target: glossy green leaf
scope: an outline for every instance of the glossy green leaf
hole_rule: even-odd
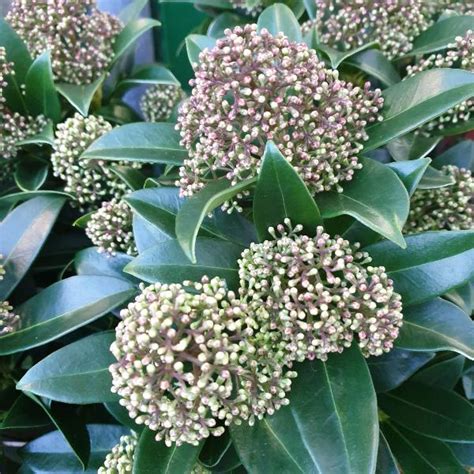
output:
[[[454,16],[435,23],[429,28],[420,34],[413,42],[413,48],[406,56],[417,56],[442,50],[455,43],[456,37],[465,35],[468,30],[474,30],[474,16]]]
[[[282,33],[292,41],[298,42],[302,42],[302,38],[301,29],[297,19],[291,9],[287,6],[281,3],[277,3],[266,8],[260,15],[257,22],[258,30],[267,29],[275,37],[278,33]]]
[[[395,172],[385,165],[368,158],[361,158],[363,168],[356,173],[353,180],[344,184],[342,193],[333,192],[321,193],[315,197],[325,219],[343,215],[350,215],[371,229],[394,242],[403,249],[406,245],[401,230],[407,218],[409,210],[409,196],[403,184]]]
[[[393,348],[390,352],[378,357],[369,357],[368,364],[370,370],[373,383],[377,392],[385,392],[394,389],[399,386],[409,378],[417,371],[426,364],[434,357],[434,353],[424,352],[413,352],[397,348]]]
[[[89,336],[62,348],[54,352],[28,370],[28,371],[17,384],[17,390],[27,391],[49,399],[71,404],[81,404],[100,403],[117,400],[118,396],[111,392],[112,379],[108,369],[111,364],[116,362],[109,348],[115,339],[115,334],[112,330]]]
[[[49,165],[48,162],[41,159],[30,156],[22,159],[16,167],[14,174],[16,184],[22,191],[36,191],[43,185],[47,177],[49,169]]]
[[[0,252],[4,257],[3,263],[6,273],[0,284],[0,300],[6,299],[22,279],[37,256],[52,228],[65,201],[63,197],[53,196],[39,196],[20,205],[10,213],[0,224]]]
[[[347,349],[341,354],[331,354],[326,362],[317,361],[309,362],[297,367],[298,375],[290,394],[290,404],[251,427],[245,424],[238,426],[231,426],[231,434],[240,458],[247,470],[253,474],[268,473],[307,473],[311,472],[361,474],[375,471],[378,445],[378,427],[376,398],[367,366],[357,346],[353,345],[351,349]]]
[[[352,66],[375,78],[387,87],[398,83],[401,79],[399,74],[392,64],[381,51],[374,49],[369,49],[356,53],[345,60],[345,64]]]
[[[86,426],[90,438],[91,450],[90,457],[87,469],[84,471],[70,447],[65,441],[62,435],[59,431],[54,431],[46,434],[26,444],[19,452],[19,454],[23,463],[22,467],[26,467],[30,469],[34,472],[43,473],[60,473],[77,474],[81,473],[90,474],[96,474],[98,469],[103,463],[106,456],[119,441],[120,437],[127,434],[128,430],[121,426],[108,424],[93,424]]]
[[[146,175],[139,170],[126,166],[112,166],[111,168],[112,172],[118,176],[127,186],[130,190],[138,190],[142,188],[146,180]]]
[[[461,443],[446,443],[450,449],[459,461],[465,466],[474,466],[474,443],[469,444]]]
[[[25,79],[25,99],[28,109],[32,115],[43,115],[51,119],[55,123],[59,122],[61,115],[61,108],[59,98],[54,83],[53,75],[51,67],[51,62],[50,53],[46,51],[35,59],[33,63],[29,69]]]
[[[0,355],[10,354],[42,345],[97,319],[125,302],[134,295],[135,290],[131,283],[124,280],[111,277],[99,276],[75,276],[58,282],[47,288],[23,304],[16,308],[16,312],[21,316],[22,325],[19,330],[0,337]]]
[[[245,180],[232,187],[228,180],[223,179],[208,184],[205,188],[195,195],[185,201],[178,213],[176,219],[176,225],[175,229],[178,240],[185,253],[191,261],[196,262],[195,248],[196,240],[200,228],[204,220],[213,210],[238,194],[246,190],[254,184],[256,180],[252,179]]]
[[[431,158],[422,158],[415,160],[389,163],[388,165],[398,176],[405,186],[410,196],[412,196],[425,174],[431,162]]]
[[[305,232],[312,236],[315,232],[316,227],[322,223],[319,209],[303,181],[291,165],[283,156],[273,142],[268,142],[265,149],[262,165],[255,192],[253,210],[254,221],[260,241],[271,238],[267,228],[283,223],[285,219],[290,219],[293,225],[298,224],[303,225]]]
[[[114,54],[113,63],[117,62],[131,47],[142,34],[151,29],[160,25],[159,21],[149,18],[138,18],[129,22],[116,38],[113,46]]]
[[[474,96],[474,73],[458,69],[433,69],[422,72],[388,88],[383,91],[384,103],[383,113],[384,120],[368,127],[367,131],[369,138],[365,145],[365,150],[373,150],[400,136],[404,135],[447,111],[454,106]]]
[[[245,24],[245,18],[237,14],[229,12],[224,12],[215,18],[208,27],[207,34],[209,36],[217,39],[223,37],[225,29],[229,28],[232,29],[236,26]]]
[[[242,246],[229,242],[206,238],[198,238],[196,242],[196,263],[191,263],[180,246],[177,240],[168,240],[143,252],[125,267],[125,271],[147,282],[180,283],[185,280],[198,281],[205,275],[211,277],[218,276],[225,279],[231,288],[238,286],[237,260],[243,250]]]
[[[103,405],[113,418],[114,418],[122,425],[127,427],[137,433],[141,433],[145,427],[143,424],[141,425],[136,424],[133,419],[129,415],[127,409],[118,402],[107,402]]]
[[[44,144],[52,146],[54,145],[54,133],[53,124],[51,121],[47,121],[47,123],[43,129],[37,134],[28,137],[15,143],[18,145],[28,145],[32,144],[37,145],[44,145]]]
[[[440,142],[440,137],[425,137],[424,135],[411,133],[406,135],[396,138],[387,143],[387,149],[395,161],[399,161],[414,160],[426,157],[436,146]]]
[[[372,42],[363,45],[354,49],[347,51],[340,51],[329,46],[325,44],[318,44],[314,46],[317,51],[321,52],[328,57],[330,64],[333,69],[337,69],[344,61],[348,60],[362,52],[374,47],[378,43]]]
[[[384,435],[381,431],[379,434],[379,444],[377,460],[377,464],[375,474],[400,474],[400,471],[397,465],[397,461],[396,461]]]
[[[165,443],[156,441],[154,432],[146,428],[141,434],[136,448],[133,466],[133,474],[153,474],[157,473],[164,474],[190,474],[198,457],[202,445],[195,446],[188,444],[184,444],[178,447],[174,444],[170,447],[166,447]]]
[[[180,136],[171,123],[134,123],[115,128],[97,140],[82,154],[81,158],[86,159],[118,160],[151,163],[160,163],[178,165],[187,157],[187,151],[180,146]]]
[[[419,184],[419,189],[429,189],[440,188],[444,187],[449,186],[455,183],[455,180],[452,176],[442,172],[432,167],[428,167]]]
[[[433,164],[436,168],[440,168],[445,165],[454,165],[460,168],[470,169],[474,173],[474,140],[464,140],[451,147],[434,160]]]
[[[61,197],[71,199],[73,199],[73,196],[67,193],[59,191],[40,190],[38,191],[18,192],[10,194],[5,195],[0,197],[0,207],[7,206],[12,206],[24,201],[26,201],[36,197]]]
[[[20,394],[7,413],[6,413],[0,426],[0,430],[6,430],[10,429],[14,430],[21,429],[28,429],[41,427],[45,427],[51,424],[51,420],[43,410],[30,398],[24,394]]]
[[[147,250],[161,244],[163,242],[171,239],[172,238],[160,231],[152,224],[148,221],[136,213],[134,213],[132,223],[134,239],[139,254],[143,253]]]
[[[78,112],[84,116],[88,115],[93,98],[100,88],[106,76],[102,75],[93,82],[89,84],[82,85],[61,83],[56,85],[57,90]]]
[[[402,295],[405,307],[426,301],[432,298],[443,294],[456,287],[460,286],[474,278],[474,231],[440,231],[411,235],[406,237],[407,248],[403,250],[392,243],[387,241],[377,243],[364,248],[373,258],[373,265],[383,265],[389,273],[390,278],[394,281],[396,291]]]
[[[448,299],[455,304],[461,308],[466,314],[471,315],[474,311],[474,282],[469,282],[464,285],[460,287],[454,289],[444,295]]]
[[[449,350],[474,360],[474,326],[469,317],[456,305],[440,298],[437,298],[425,303],[405,308],[404,313],[404,323],[401,329],[399,337],[396,341],[397,347],[418,351],[430,351]]]
[[[210,49],[214,47],[217,39],[208,36],[196,34],[192,34],[187,36],[185,41],[186,45],[186,49],[188,57],[190,63],[194,68],[199,62],[199,56],[202,51],[206,49]]]
[[[425,368],[418,373],[413,377],[413,381],[426,384],[440,387],[448,390],[453,389],[456,384],[461,377],[464,367],[465,359],[462,355],[458,355],[442,361]]]
[[[211,471],[224,472],[232,471],[242,465],[232,441],[229,430],[226,430],[223,435],[217,438],[210,438],[206,440],[199,456],[199,462],[207,469]]]
[[[465,399],[454,392],[435,387],[413,382],[408,382],[391,392],[380,394],[378,398],[381,409],[400,425],[410,430],[429,437],[447,441],[462,442],[474,442],[474,407]]]

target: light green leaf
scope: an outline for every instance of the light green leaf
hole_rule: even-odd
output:
[[[194,69],[198,63],[199,65],[199,56],[202,51],[206,49],[210,49],[214,47],[217,39],[208,36],[196,34],[192,34],[187,36],[185,41],[186,45],[186,49],[189,61],[191,65]]]
[[[277,3],[266,8],[260,15],[257,22],[258,30],[267,29],[274,37],[280,33],[283,33],[291,41],[302,42],[302,38],[301,29],[297,19],[291,9],[287,6],[281,3]]]

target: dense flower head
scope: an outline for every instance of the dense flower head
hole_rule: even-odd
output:
[[[460,36],[455,39],[455,43],[451,44],[444,52],[438,53],[434,53],[422,59],[414,65],[407,67],[407,77],[410,77],[419,72],[435,68],[449,68],[454,67],[474,72],[474,31],[468,30],[464,36]],[[430,134],[434,131],[442,130],[447,127],[468,121],[472,116],[474,112],[474,97],[455,106],[446,113],[424,125],[421,133]]]
[[[263,0],[230,0],[230,2],[235,8],[243,10],[247,14],[252,16],[256,16],[263,8],[264,4]]]
[[[6,301],[0,301],[0,337],[18,330],[21,323],[20,316],[13,312],[13,307]]]
[[[166,284],[157,283],[142,289],[142,293],[121,312],[122,322],[116,327],[116,340],[110,349],[118,362],[110,367],[113,380],[112,391],[121,396],[121,402],[135,421],[157,432],[156,439],[165,441],[166,445],[187,443],[194,444],[211,435],[220,436],[224,431],[224,425],[244,419],[252,423],[255,417],[261,417],[288,403],[285,394],[290,389],[293,372],[283,373],[283,368],[270,359],[255,359],[256,350],[249,341],[254,333],[251,318],[246,315],[245,307],[219,278],[209,279],[204,277],[200,283]]]
[[[119,251],[132,255],[136,254],[136,248],[132,228],[132,219],[133,215],[131,210],[127,203],[120,200],[115,199],[103,202],[100,208],[92,214],[87,223],[86,230],[86,234],[97,247],[99,252],[113,256]]]
[[[121,437],[118,444],[113,447],[111,452],[107,455],[103,465],[98,470],[98,474],[122,474],[131,473],[133,469],[133,463],[136,446],[138,441],[136,433],[132,432],[130,435],[125,435]]]
[[[303,33],[315,26],[319,33],[320,41],[337,49],[351,50],[373,41],[377,41],[382,51],[391,59],[395,58],[411,50],[414,38],[430,26],[431,22],[424,0],[314,0],[316,4],[317,18],[313,21],[308,22],[302,26]]]
[[[112,163],[101,160],[80,159],[83,152],[97,139],[112,129],[112,125],[101,116],[92,116],[84,117],[78,113],[57,126],[54,148],[51,158],[54,175],[65,181],[65,191],[75,194],[77,201],[76,205],[83,211],[97,210],[101,202],[113,199],[120,199],[128,190],[127,185],[112,171],[111,167],[114,163],[124,165],[128,163],[116,162]],[[133,163],[132,167],[140,167],[140,164]]]
[[[207,180],[225,176],[234,184],[258,174],[265,145],[268,140],[273,140],[286,158],[295,168],[313,193],[334,189],[341,191],[341,184],[351,179],[355,171],[361,167],[357,157],[367,137],[365,130],[367,124],[381,119],[379,111],[383,103],[380,90],[370,91],[370,83],[360,88],[339,79],[337,71],[328,69],[318,58],[316,52],[302,43],[292,42],[282,34],[273,37],[265,28],[258,32],[255,24],[228,30],[212,49],[205,49],[200,55],[200,63],[196,66],[195,79],[190,82],[193,87],[191,96],[180,109],[177,126],[181,133],[182,143],[189,151],[189,157],[180,169],[181,195],[190,196],[204,186]]]
[[[471,171],[448,164],[441,169],[446,175],[454,178],[454,184],[446,187],[431,189],[420,189],[416,190],[411,200],[410,211],[405,230],[408,234],[433,230],[467,230],[474,229],[474,177]]]
[[[186,96],[180,86],[161,84],[157,84],[147,89],[140,101],[140,108],[147,122],[161,122],[169,119],[179,102]]]
[[[0,160],[13,158],[17,155],[18,147],[16,143],[40,132],[46,124],[45,118],[41,116],[34,118],[30,116],[25,117],[16,112],[13,112],[8,108],[4,94],[4,90],[7,85],[7,77],[14,75],[13,64],[7,61],[6,50],[0,46]],[[0,173],[0,184],[3,180],[5,173],[12,170],[4,168]]]
[[[461,15],[474,15],[474,3],[470,0],[425,0],[428,8],[431,14],[435,15],[439,15],[443,13],[447,10],[451,10]]]
[[[122,28],[121,22],[115,17],[97,9],[95,0],[13,0],[11,7],[7,15],[6,19],[26,43],[32,56],[37,57],[47,50],[51,52],[52,70],[57,81],[82,85],[90,83],[99,77],[110,65],[114,55],[113,46],[116,37]]]
[[[370,256],[339,236],[332,238],[319,226],[314,237],[299,234],[301,226],[292,227],[288,219],[285,224],[269,230],[275,239],[252,245],[243,252],[239,265],[239,270],[242,299],[246,299],[262,334],[266,333],[274,341],[270,346],[274,358],[288,357],[288,361],[318,358],[325,361],[329,353],[341,352],[352,343],[356,334],[362,351],[365,356],[381,354],[390,350],[402,324],[401,296],[394,292],[392,281],[388,278],[384,268],[371,266]]]

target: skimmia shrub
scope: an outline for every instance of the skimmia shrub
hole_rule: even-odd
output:
[[[473,4],[454,0],[330,0],[197,0],[182,6],[168,1],[159,6],[160,22],[148,16],[142,0],[130,0],[123,11],[113,14],[98,9],[104,2],[13,0],[0,28],[0,472],[206,474],[210,473],[393,474],[462,473],[474,469],[474,322],[474,137]],[[151,43],[153,30],[156,62],[142,62],[138,57]]]

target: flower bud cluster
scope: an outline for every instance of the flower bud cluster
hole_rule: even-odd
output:
[[[104,253],[113,257],[119,251],[132,255],[137,253],[132,230],[132,220],[133,214],[126,202],[114,199],[102,203],[101,207],[91,215],[86,227],[86,234],[98,248],[99,253]]]
[[[1,262],[3,260],[3,256],[4,255],[0,254],[0,281],[3,280],[4,276],[6,272],[4,267]]]
[[[264,6],[263,4],[263,0],[229,0],[233,7],[241,10],[248,15],[252,16],[256,16],[262,10]]]
[[[123,474],[132,473],[133,469],[133,463],[136,446],[138,441],[136,433],[133,432],[129,435],[125,435],[121,437],[118,444],[112,448],[112,451],[107,455],[103,465],[97,470],[98,474]]]
[[[7,61],[6,50],[0,46],[0,160],[13,158],[17,155],[18,147],[16,143],[40,132],[46,124],[46,119],[42,116],[34,118],[30,116],[25,117],[16,112],[12,112],[6,105],[6,100],[4,96],[4,89],[7,85],[7,77],[14,75],[13,64]],[[0,171],[0,182],[3,181],[2,175],[11,169],[4,169]]]
[[[209,279],[204,277],[200,283],[166,284],[157,283],[142,289],[142,293],[121,312],[122,322],[116,327],[116,340],[110,348],[118,362],[110,367],[113,381],[112,391],[121,397],[121,403],[135,421],[157,432],[156,439],[165,441],[166,445],[187,443],[195,444],[211,435],[220,436],[224,431],[224,425],[245,420],[250,423],[288,403],[286,396],[295,373],[285,370],[271,358],[256,357],[257,350],[252,343],[254,332],[259,330],[246,308],[219,278]]]
[[[441,169],[448,176],[452,176],[455,181],[453,185],[432,189],[420,189],[416,190],[411,200],[411,208],[405,229],[405,233],[412,233],[436,230],[467,230],[474,229],[474,177],[470,171],[448,164]]]
[[[449,68],[454,67],[474,72],[474,31],[470,30],[462,37],[460,36],[455,39],[455,43],[451,44],[445,52],[433,54],[425,58],[420,60],[417,64],[407,67],[407,77],[410,77],[419,72],[435,68]],[[422,132],[429,135],[433,132],[440,131],[448,126],[452,126],[463,122],[467,122],[472,116],[474,112],[474,97],[455,106],[444,114],[423,126]]]
[[[74,194],[78,201],[71,203],[78,206],[81,211],[89,211],[97,209],[101,202],[113,199],[120,199],[128,190],[127,186],[111,169],[111,165],[128,165],[128,163],[120,162],[110,162],[99,160],[80,159],[82,153],[97,139],[112,129],[112,125],[100,116],[94,116],[84,117],[78,113],[57,126],[56,137],[51,158],[54,175],[65,181],[65,191]],[[134,162],[133,167],[140,168],[140,164]]]
[[[147,122],[162,122],[168,120],[181,100],[185,98],[185,94],[180,86],[172,85],[158,84],[147,89],[140,101],[140,109]]]
[[[18,330],[21,323],[20,316],[13,312],[13,307],[6,301],[0,301],[0,337]]]
[[[99,77],[110,65],[114,56],[113,45],[116,37],[122,28],[121,22],[115,17],[107,13],[101,12],[97,9],[95,0],[83,0],[79,1],[63,0],[13,0],[11,7],[6,17],[7,20],[25,42],[34,58],[46,51],[50,51],[53,71],[56,81],[82,85],[91,83]]]
[[[370,123],[381,120],[379,112],[383,104],[380,90],[371,91],[369,82],[360,88],[339,79],[337,71],[328,69],[313,50],[303,43],[292,42],[282,34],[273,37],[265,28],[258,32],[256,25],[246,25],[225,31],[225,37],[217,41],[215,47],[201,51],[199,65],[195,66],[195,79],[191,81],[192,95],[180,108],[177,127],[180,131],[183,145],[189,152],[189,157],[180,169],[179,185],[183,196],[189,196],[200,190],[208,180],[224,176],[234,184],[258,174],[265,145],[268,140],[273,140],[286,158],[295,168],[313,193],[331,190],[343,191],[341,184],[352,179],[356,170],[362,168],[357,158],[367,137],[365,127]]]
[[[295,360],[300,361],[317,358],[325,361],[329,353],[339,353],[351,345],[353,338],[357,336],[360,348],[366,357],[372,355],[378,356],[390,350],[402,324],[402,303],[383,267],[370,266],[371,258],[367,253],[359,251],[357,246],[337,236],[332,238],[318,226],[315,238],[299,234],[301,226],[292,227],[288,219],[285,224],[269,230],[275,239],[252,245],[243,252],[239,265],[241,296],[246,300],[259,328],[260,337],[267,336],[272,343],[266,345],[270,350],[269,356],[288,364]]]
[[[425,0],[359,0],[355,1],[337,0],[315,0],[317,15],[316,20],[305,23],[301,28],[304,34],[312,27],[316,27],[321,42],[337,49],[346,50],[354,49],[374,41],[378,42],[381,49],[389,59],[393,59],[410,51],[413,46],[413,40],[422,32],[430,26],[431,22],[425,4]]]

